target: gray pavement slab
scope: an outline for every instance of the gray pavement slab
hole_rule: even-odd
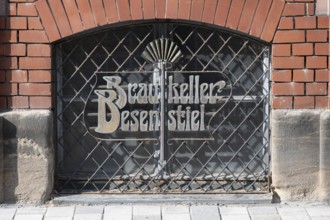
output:
[[[72,217],[74,213],[75,209],[75,207],[74,206],[70,206],[68,207],[49,207],[46,212],[45,217]]]
[[[308,214],[312,217],[329,217],[330,220],[330,207],[306,207],[306,210]]]
[[[190,209],[191,220],[199,220],[203,219],[208,220],[216,220],[220,219],[219,209],[218,206],[214,206],[202,205],[199,206],[195,205],[196,206],[191,206]]]
[[[77,214],[79,215],[74,215],[74,216],[73,220],[102,220],[103,214]]]
[[[233,206],[235,207],[220,207],[220,214],[223,215],[229,216],[230,215],[248,215],[248,212],[247,207],[239,207]]]
[[[104,215],[103,220],[132,220],[133,215],[133,210],[132,206],[128,205],[124,205],[122,206],[118,205],[114,205],[112,206],[106,206],[104,209]]]
[[[221,215],[221,219],[224,220],[250,220],[250,216],[248,215]]]
[[[161,206],[149,205],[134,205],[133,208],[133,220],[161,220]]]
[[[44,215],[46,213],[47,209],[48,208],[42,207],[24,207],[17,209],[16,215],[34,215],[39,214]]]
[[[104,211],[104,206],[76,206],[74,215],[80,214],[78,215],[87,214],[100,214],[102,215]]]
[[[162,217],[163,217],[162,220],[191,220],[190,215],[187,213],[170,213],[166,214],[163,214]]]
[[[15,220],[43,220],[44,215],[42,214],[19,214],[21,215],[16,215],[14,219]],[[1,220],[1,216],[0,218]]]
[[[1,218],[6,219],[4,218],[8,219],[12,219],[14,216],[17,210],[16,208],[0,208],[0,214]]]
[[[277,209],[275,208],[277,207],[267,206],[260,206],[256,207],[248,207],[248,211],[250,215],[277,215],[278,213]]]
[[[44,220],[72,220],[72,217],[57,216],[48,216],[44,217]]]
[[[187,205],[163,205],[162,208],[162,214],[182,214],[189,213],[189,206]]]
[[[281,217],[277,214],[260,214],[256,215],[250,215],[251,220],[281,220]]]

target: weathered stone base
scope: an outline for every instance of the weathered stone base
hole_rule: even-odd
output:
[[[0,117],[2,118],[3,140],[3,171],[4,176],[3,193],[4,203],[29,203],[38,204],[43,203],[50,198],[53,188],[54,164],[55,159],[54,155],[53,134],[53,119],[51,111],[43,110],[20,110],[0,113]],[[0,179],[1,182],[1,174]]]
[[[293,200],[305,201],[330,200],[330,181],[329,177],[330,173],[330,111],[308,110],[273,110],[271,125],[272,131],[271,152],[272,178],[275,191],[279,196],[282,201],[295,201]]]

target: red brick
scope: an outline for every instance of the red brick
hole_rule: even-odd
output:
[[[273,44],[272,47],[272,55],[275,56],[291,56],[291,45],[289,44]]]
[[[52,75],[50,69],[49,71],[45,70],[30,70],[29,73],[29,82],[51,82],[52,80]]]
[[[165,14],[166,18],[176,19],[178,18],[178,14],[179,2],[178,0],[167,0],[166,3],[166,9]]]
[[[9,17],[8,19],[7,17],[6,25],[8,29],[27,29],[27,21],[26,17]]]
[[[295,55],[313,55],[313,44],[311,43],[304,43],[300,44],[293,44],[292,47],[292,54]]]
[[[3,51],[2,55],[13,56],[25,56],[26,54],[26,45],[24,44],[2,44],[4,45],[0,45],[0,47]]]
[[[282,17],[280,21],[278,29],[293,29],[294,25],[293,24],[293,17]]]
[[[330,70],[328,69],[318,69],[320,70],[315,70],[315,81],[318,82],[330,82]]]
[[[114,0],[103,0],[107,17],[108,23],[114,23],[118,21],[119,21],[119,17],[117,9],[116,1]],[[137,13],[142,13],[137,17],[134,18],[136,19],[141,19],[143,18],[142,11],[142,7],[141,0],[132,0],[130,1],[131,9],[132,17],[134,13],[135,17]],[[140,4],[137,4],[138,3]]]
[[[17,67],[17,57],[0,57],[0,69],[17,69],[18,65]]]
[[[330,17],[326,16],[321,16],[317,18],[318,24],[318,28],[322,28],[329,29],[330,25]]]
[[[95,27],[94,19],[93,16],[89,1],[87,0],[76,0],[77,5],[79,10],[83,25],[83,28],[86,30]]]
[[[327,31],[325,30],[307,30],[307,41],[310,42],[327,42]]]
[[[266,40],[264,41],[270,42],[273,38],[281,16],[281,13],[285,4],[285,2],[283,1],[273,1],[271,8],[267,17],[267,19],[263,30],[261,35],[261,39]]]
[[[298,97],[294,97],[294,109],[314,109],[314,97],[312,96],[296,96]]]
[[[17,10],[17,14],[20,16],[38,16],[38,14],[36,10],[35,5],[34,3],[22,3],[18,4]]]
[[[60,34],[58,30],[54,19],[50,10],[46,1],[37,1],[35,4],[43,24],[48,37],[51,42],[55,41],[61,38]]]
[[[136,20],[143,19],[142,4],[141,0],[130,0],[130,4],[131,16],[133,20]],[[114,0],[110,0],[114,2],[116,1]]]
[[[277,31],[275,35],[274,42],[275,43],[286,43],[301,42],[305,42],[305,31],[301,30],[285,30],[281,31]]]
[[[30,98],[30,108],[35,109],[48,109],[52,108],[52,98],[50,97],[45,97],[33,96],[31,97]]]
[[[10,3],[8,8],[7,9],[7,15],[12,16],[16,16],[17,14],[17,4],[15,3]]]
[[[142,0],[143,5],[143,9],[144,19],[151,19],[155,18],[155,9],[154,0]],[[118,0],[117,3],[118,5]]]
[[[292,109],[293,99],[292,97],[273,97],[272,100],[272,108],[275,109]]]
[[[28,17],[28,29],[33,30],[42,30],[43,28],[43,26],[42,25],[39,17]]]
[[[198,0],[192,0],[192,2],[190,14],[190,20],[201,21],[203,12],[204,1]]]
[[[99,26],[107,24],[107,19],[105,13],[104,7],[103,5],[103,1],[101,0],[91,0],[90,2],[96,25],[97,26]]]
[[[39,56],[50,57],[51,55],[51,46],[47,44],[28,44],[27,47],[28,56]]]
[[[295,28],[298,29],[312,29],[316,28],[316,17],[296,17],[295,20]]]
[[[47,83],[20,83],[19,86],[19,94],[22,95],[35,95],[44,96],[51,95],[51,84]]]
[[[9,82],[27,82],[27,71],[21,70],[12,70],[10,71],[6,71],[6,81]]]
[[[5,70],[0,70],[0,82],[5,82],[5,78],[6,76]]]
[[[284,10],[282,14],[282,16],[290,16],[305,15],[305,4],[303,3],[287,3],[284,8]]]
[[[15,108],[13,109],[22,108],[29,108],[29,101],[27,96],[11,96],[13,97],[8,97],[8,108]]]
[[[179,0],[179,1],[178,18],[181,19],[189,19],[190,15],[191,1],[192,0]]]
[[[273,57],[273,68],[276,69],[295,69],[304,68],[304,57]]]
[[[33,57],[21,57],[19,61],[19,65],[20,69],[51,69],[51,58],[37,57],[39,58]]]
[[[117,5],[120,22],[121,21],[131,20],[130,10],[129,7],[128,0],[119,0],[121,1],[117,1]],[[145,5],[143,5],[144,10],[145,9]],[[145,16],[144,18],[146,18]],[[154,8],[154,5],[153,6]]]
[[[155,0],[155,10],[156,8],[155,17],[158,18],[165,18],[165,6],[166,0]]]
[[[40,30],[23,30],[19,31],[19,40],[20,42],[33,43],[48,43],[49,41],[45,32],[46,31]]]
[[[277,82],[291,82],[292,78],[292,71],[290,70],[276,70],[272,71],[272,81]]]
[[[6,97],[0,97],[0,109],[7,109],[8,108],[7,105],[7,101]]]
[[[0,29],[5,29],[5,24],[6,22],[5,19],[6,21],[5,17],[1,17],[0,15]]]
[[[300,70],[293,70],[293,81],[296,82],[313,82],[314,80],[314,70],[304,69]]]
[[[251,25],[252,25],[253,16],[256,10],[258,2],[258,0],[246,0],[242,13],[240,19],[238,27],[238,30],[245,33],[249,33]]]
[[[329,97],[325,96],[316,96],[315,99],[315,108],[320,109],[324,109],[328,108],[329,101],[330,101]]]
[[[214,23],[221,26],[225,26],[225,25],[229,11],[230,5],[231,4],[231,0],[219,0],[218,3],[217,8],[215,14]]]
[[[307,83],[306,86],[306,94],[309,95],[327,95],[327,83]]]
[[[232,29],[237,29],[239,22],[240,16],[243,9],[244,3],[245,5],[245,0],[232,0],[230,7],[228,16],[227,18],[226,27],[228,27]]]
[[[315,55],[330,55],[330,43],[316,43],[315,46]]]
[[[61,0],[50,0],[52,1],[48,1],[51,9],[53,13],[54,18],[58,28],[61,36],[64,37],[71,35],[73,33],[70,26],[66,13],[63,6],[61,2]],[[98,0],[93,0],[93,2],[97,1]],[[102,14],[100,11],[99,14]]]
[[[13,43],[17,42],[17,31],[15,30],[16,31],[4,30],[0,30],[0,43]]]
[[[17,83],[1,83],[0,86],[0,95],[17,95]]]
[[[306,4],[306,9],[307,13],[306,14],[310,16],[316,15],[315,14],[315,4],[313,3],[310,3]]]
[[[214,20],[215,12],[217,4],[217,2],[213,0],[205,0],[203,12],[202,19],[203,22],[210,23],[212,24]]]
[[[66,13],[68,17],[69,22],[72,29],[73,33],[76,33],[82,31],[83,29],[82,23],[77,6],[75,2],[76,1],[68,0],[62,0]]]
[[[292,83],[273,83],[273,88],[272,86],[273,94],[274,95],[304,95],[304,83],[296,83],[290,82]]]
[[[310,56],[306,58],[306,68],[323,68],[321,69],[327,68],[327,57],[325,56]]]

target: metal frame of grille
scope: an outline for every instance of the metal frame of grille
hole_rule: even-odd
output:
[[[104,30],[77,38],[67,40],[54,46],[55,53],[57,124],[57,153],[55,191],[59,193],[82,193],[86,192],[105,193],[233,193],[239,192],[260,193],[269,191],[270,160],[269,147],[269,46],[245,37],[214,28],[202,27],[191,24],[156,22],[130,25]],[[141,58],[141,54],[148,43],[161,36],[166,36],[181,47],[183,57],[173,68],[177,71],[198,71],[202,72],[217,71],[227,75],[232,85],[232,95],[226,105],[222,107],[221,114],[217,118],[217,123],[212,124],[215,141],[188,140],[176,141],[166,146],[166,164],[159,164],[159,145],[153,141],[134,140],[124,141],[108,141],[95,138],[87,131],[83,117],[84,109],[93,86],[96,82],[96,72],[105,71],[119,72],[126,71],[150,71],[153,67]],[[140,81],[147,80],[142,77]]]

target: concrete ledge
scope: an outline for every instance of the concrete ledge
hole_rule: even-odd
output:
[[[54,155],[53,132],[53,121],[52,112],[47,110],[13,110],[15,111],[4,112],[0,114],[3,119],[3,125],[4,173],[4,201],[7,203],[25,203],[42,204],[50,198],[53,188],[54,163],[55,159]]]
[[[330,111],[310,110],[272,110],[272,121],[271,125],[272,129],[271,152],[272,158],[271,160],[273,185],[276,192],[282,201],[294,201],[296,200],[303,201],[330,200],[330,180],[326,180],[330,173],[330,147],[329,143],[330,131]]]
[[[271,194],[228,194],[192,195],[181,195],[171,194],[163,195],[165,194],[155,195],[145,195],[141,194],[137,195],[105,195],[85,194],[80,195],[67,195],[57,196],[53,199],[53,203],[57,205],[75,205],[79,204],[92,205],[117,204],[160,204],[227,204],[271,204],[272,198]]]

